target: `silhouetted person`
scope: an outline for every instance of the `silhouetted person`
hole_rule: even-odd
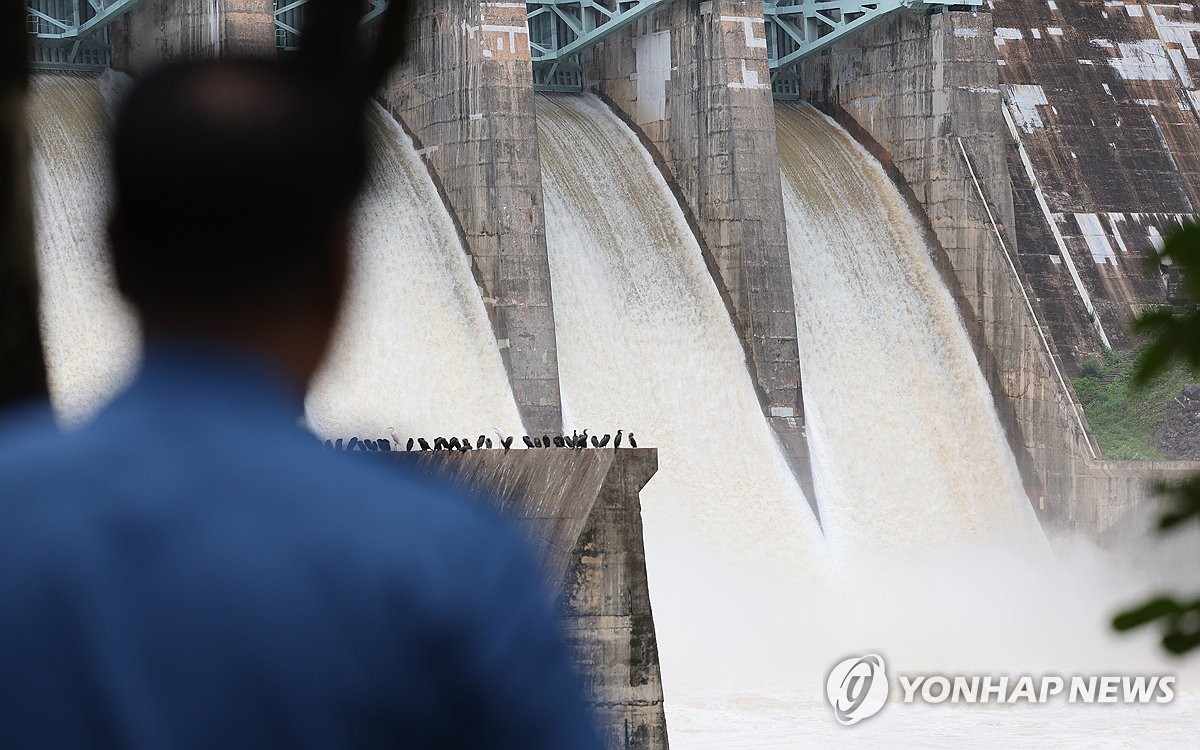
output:
[[[110,233],[119,288],[141,314],[145,338],[144,363],[133,384],[88,426],[68,436],[39,425],[0,446],[0,739],[4,748],[600,748],[535,566],[520,539],[481,504],[412,469],[328,452],[295,424],[306,387],[323,359],[342,301],[348,266],[352,209],[369,164],[360,98],[342,83],[275,62],[226,61],[172,65],[137,83],[120,108],[114,132],[115,201]]]

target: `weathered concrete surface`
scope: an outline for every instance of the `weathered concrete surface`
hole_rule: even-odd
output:
[[[32,197],[29,168],[30,153],[25,104],[28,85],[28,36],[23,27],[25,16],[23,5],[11,3],[0,9],[0,363],[0,410],[13,403],[47,396],[47,380],[39,326],[39,295],[33,236]]]
[[[561,402],[537,135],[533,101],[531,60],[524,4],[453,0],[422,5],[416,15],[410,62],[396,70],[386,91],[386,104],[414,137],[463,235],[527,432],[561,433]]]
[[[273,4],[272,0],[148,0],[111,24],[112,67],[134,74],[140,74],[160,63],[176,59],[238,55],[272,56],[276,55]]]
[[[1195,41],[1200,19],[1194,6],[1071,0],[1050,4],[1037,0],[998,0],[993,11],[1000,86],[1017,135],[1028,158],[1028,167],[1014,153],[1009,165],[1017,192],[1019,259],[1037,293],[1047,304],[1056,346],[1070,367],[1102,350],[1079,286],[1087,295],[1110,343],[1119,350],[1133,345],[1126,324],[1144,306],[1168,302],[1168,277],[1144,271],[1144,260],[1153,255],[1157,239],[1200,210],[1200,86],[1200,58]],[[1068,261],[1078,270],[1078,283],[1068,274]],[[1046,206],[1038,204],[1035,186]]]
[[[660,667],[645,564],[639,492],[657,470],[657,450],[635,449],[539,450],[399,453],[383,454],[438,472],[463,487],[494,499],[501,511],[518,522],[535,542],[551,585],[558,591],[564,631],[573,647],[609,749],[665,750],[668,746]]]
[[[678,1],[590,49],[584,59],[585,81],[640,133],[688,215],[747,352],[747,359],[767,417],[775,428],[810,499],[812,492],[804,425],[794,301],[762,15],[762,0],[718,0],[702,3]]]

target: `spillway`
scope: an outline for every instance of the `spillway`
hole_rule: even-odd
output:
[[[99,408],[126,383],[134,369],[140,348],[140,335],[135,316],[116,291],[112,269],[106,251],[104,230],[110,197],[106,144],[108,111],[119,82],[115,76],[38,75],[33,78],[29,115],[32,146],[36,244],[42,299],[42,331],[52,398],[58,418],[71,425],[83,421]]]
[[[327,366],[314,382],[305,404],[309,425],[322,435],[415,435],[476,436],[497,427],[509,435],[522,433],[521,422],[480,293],[472,276],[469,259],[431,179],[408,136],[386,112],[376,106],[370,119],[370,136],[375,155],[368,186],[358,212],[351,286]]]
[[[1037,524],[969,341],[950,296],[932,264],[926,244],[902,198],[880,166],[840,128],[808,105],[777,105],[776,114],[807,417],[820,512],[832,542],[844,551],[915,551],[973,540],[1019,542],[1038,536]]]
[[[788,468],[754,393],[742,348],[692,232],[665,181],[633,133],[593,96],[538,96],[537,110],[563,399],[568,428],[634,431],[640,444],[659,448],[659,471],[642,492],[647,566],[669,709],[683,682],[705,684],[738,679],[735,665],[716,664],[737,651],[736,643],[753,637],[757,623],[780,611],[779,603],[822,569],[823,543],[809,506]]]
[[[410,139],[381,108],[371,112],[370,136],[377,155],[357,217],[351,288],[328,363],[314,383],[306,402],[308,421],[319,434],[387,436],[393,430],[402,438],[409,434],[478,435],[495,427],[518,434],[521,422],[466,255],[447,212]],[[82,422],[120,389],[136,367],[141,337],[133,314],[117,292],[102,233],[109,205],[106,134],[120,78],[111,74],[101,77],[50,75],[35,77],[31,100],[37,242],[43,301],[43,331],[55,411],[68,423]]]

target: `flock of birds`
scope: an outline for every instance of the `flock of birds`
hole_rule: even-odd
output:
[[[594,448],[607,448],[611,442],[613,448],[621,448],[623,441],[627,441],[628,447],[638,448],[633,432],[626,434],[620,428],[614,436],[606,433],[601,437],[590,435],[586,429],[581,433],[575,431],[569,436],[565,435],[521,436],[526,448],[555,448],[582,449],[590,446]],[[474,442],[468,437],[435,437],[431,442],[424,437],[408,438],[405,447],[405,451],[457,451],[462,452],[481,449],[492,449],[495,444],[491,438],[482,433]],[[348,439],[324,440],[324,447],[332,450],[389,452],[399,450],[400,442],[393,433],[392,438],[364,439],[353,437]],[[516,436],[505,436],[496,430],[500,446],[506,452],[511,449]]]

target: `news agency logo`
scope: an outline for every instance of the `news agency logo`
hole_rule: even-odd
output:
[[[1043,704],[1057,701],[1069,704],[1148,703],[1166,704],[1174,701],[1176,694],[1176,676],[1168,674],[1149,675],[1000,675],[898,674],[898,704]],[[889,700],[890,686],[883,658],[878,653],[844,659],[833,667],[827,679],[826,694],[838,723],[851,726],[878,713]]]
[[[827,680],[826,693],[838,722],[846,726],[855,724],[878,713],[887,702],[889,691],[884,659],[876,653],[863,656],[845,659],[834,667]]]

